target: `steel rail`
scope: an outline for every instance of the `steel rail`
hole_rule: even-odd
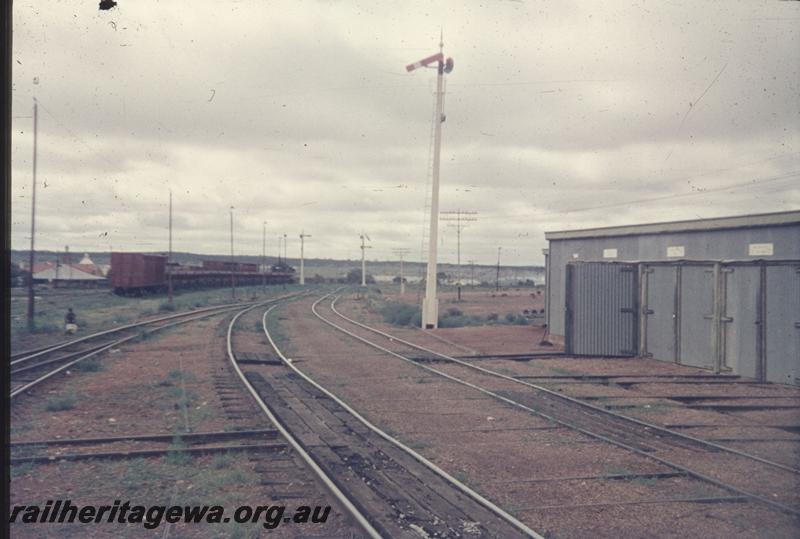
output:
[[[418,367],[457,383],[473,389],[505,403],[594,438],[628,450],[646,458],[654,460],[671,468],[685,473],[696,479],[712,484],[727,491],[742,495],[770,506],[783,512],[795,516],[800,516],[800,511],[793,508],[718,480],[706,475],[624,443],[586,429],[529,407],[516,401],[444,372],[415,361],[355,334],[323,317],[314,311],[318,318],[332,327],[370,346]],[[342,318],[362,327],[360,323],[353,321],[340,313],[333,307],[334,300],[331,305],[332,311]],[[316,301],[315,305],[332,294],[328,294]],[[396,339],[391,335],[393,340],[406,344],[402,339]],[[410,345],[414,348],[422,348],[415,345]],[[380,333],[378,329],[374,331]]]
[[[70,353],[65,356],[58,357],[56,358],[43,360],[32,364],[10,369],[10,373],[12,376],[22,372],[39,368],[49,364],[62,362],[74,357],[75,357],[92,352],[106,345],[108,343],[104,343],[82,350],[76,352]]]
[[[253,302],[242,304],[226,304],[183,313],[179,316],[173,315],[135,324],[131,327],[137,327],[179,318],[181,319],[176,321],[144,331],[148,334],[182,324],[228,312],[244,306],[270,303],[276,301],[280,301],[298,295],[298,293],[292,293],[262,301],[261,303]],[[10,395],[11,399],[69,367],[113,347],[118,346],[139,337],[139,333],[87,350],[84,355],[76,359],[48,372],[44,375],[11,391]],[[94,334],[83,338],[82,340],[100,335]],[[66,357],[74,357],[74,353]],[[124,328],[116,328],[114,331]],[[104,334],[109,332],[100,332]]]
[[[66,369],[84,360],[99,354],[113,347],[121,345],[139,337],[139,334],[136,334],[118,339],[112,342],[93,349],[83,355],[56,368],[49,371],[42,376],[20,386],[10,392],[10,399],[11,399]],[[148,334],[182,324],[228,312],[240,307],[241,306],[229,307],[219,309],[213,312],[206,312],[190,318],[185,318],[154,328],[144,331]]]
[[[292,362],[287,359],[274,342],[266,327],[266,318],[268,314],[275,306],[265,311],[262,321],[264,331],[270,343],[285,365],[341,406],[349,413],[372,431],[411,456],[416,460],[444,479],[463,493],[474,500],[529,537],[537,539],[545,539],[541,535],[513,516],[474,490],[469,487],[423,456],[376,426],[340,398],[315,381],[295,366]],[[312,306],[312,312],[319,318],[324,321],[316,311],[316,305],[331,294],[327,294],[315,302]]]
[[[667,428],[606,409],[560,393],[539,385],[535,384],[455,358],[402,339],[352,319],[341,313],[335,308],[335,303],[340,297],[336,297],[331,304],[331,310],[340,317],[360,327],[389,339],[394,342],[398,342],[421,351],[432,354],[440,358],[486,374],[495,377],[540,391],[549,395],[615,418],[634,423],[640,426],[715,449],[727,452],[796,474],[800,474],[800,469],[795,468],[739,450],[681,433]]]
[[[323,483],[329,491],[353,518],[366,535],[373,539],[382,539],[381,535],[372,525],[369,521],[328,475],[305,450],[267,405],[263,400],[239,367],[234,354],[232,344],[232,334],[234,326],[239,317],[257,306],[257,304],[241,311],[234,316],[229,325],[227,335],[227,351],[232,367],[250,394],[267,417],[312,471]]]
[[[76,339],[37,349],[17,353],[11,357],[18,357],[9,363],[13,365],[30,360],[50,352],[53,352],[69,346],[99,337],[161,321],[169,320],[201,313],[214,310],[239,307],[254,304],[254,302],[247,303],[227,304],[220,305],[174,314],[134,323],[98,332]]]

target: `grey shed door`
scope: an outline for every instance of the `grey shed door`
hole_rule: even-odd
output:
[[[712,267],[700,265],[684,265],[681,269],[680,294],[680,364],[708,368],[714,368],[714,359],[711,340],[712,336],[712,322],[711,318],[714,308],[714,285]]]
[[[643,311],[646,316],[645,335],[645,353],[658,360],[676,362],[677,358],[676,354],[677,308],[676,301],[678,268],[674,266],[656,266],[645,267],[645,299],[646,303]]]
[[[752,266],[725,267],[722,274],[725,286],[725,320],[722,325],[724,338],[725,366],[731,368],[734,373],[753,378],[758,377],[759,335],[759,311],[758,304],[761,285],[761,268]]]
[[[766,328],[766,381],[788,384],[800,384],[800,268],[787,265],[767,267]]]
[[[575,263],[567,265],[566,324],[566,352],[577,355],[632,356],[636,354],[638,338],[637,331],[637,295],[638,287],[636,266],[632,264],[597,262],[599,263]]]

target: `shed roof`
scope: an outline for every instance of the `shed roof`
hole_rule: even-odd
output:
[[[82,281],[95,281],[104,279],[103,275],[98,275],[87,271],[77,264],[72,265],[62,264],[57,269],[55,264],[50,262],[34,265],[33,279],[37,280]]]
[[[548,240],[556,240],[586,238],[606,237],[684,232],[693,232],[730,229],[800,224],[800,209],[791,211],[693,220],[688,220],[621,226],[546,232],[544,237]]]

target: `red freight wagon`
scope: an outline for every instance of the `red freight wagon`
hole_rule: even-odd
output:
[[[236,264],[228,261],[210,260],[203,260],[202,263],[202,269],[210,271],[230,271],[236,269]]]
[[[162,255],[153,255],[138,253],[124,253],[116,252],[111,254],[111,285],[116,293],[140,293],[146,291],[156,291],[166,286],[165,270],[167,257]]]

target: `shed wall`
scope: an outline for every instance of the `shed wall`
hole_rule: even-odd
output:
[[[571,261],[603,261],[607,262],[640,261],[670,261],[683,260],[706,261],[737,260],[800,260],[800,223],[788,225],[690,232],[553,240],[549,242],[548,262],[549,266],[548,283],[548,322],[552,334],[565,336],[565,315],[566,287],[565,282],[566,264]],[[750,254],[750,244],[762,245],[772,244],[773,255]],[[668,256],[668,250],[673,254],[681,251],[675,247],[682,247],[683,254],[678,256]],[[604,258],[604,250],[606,255],[612,254],[612,250],[616,250],[616,258]]]

